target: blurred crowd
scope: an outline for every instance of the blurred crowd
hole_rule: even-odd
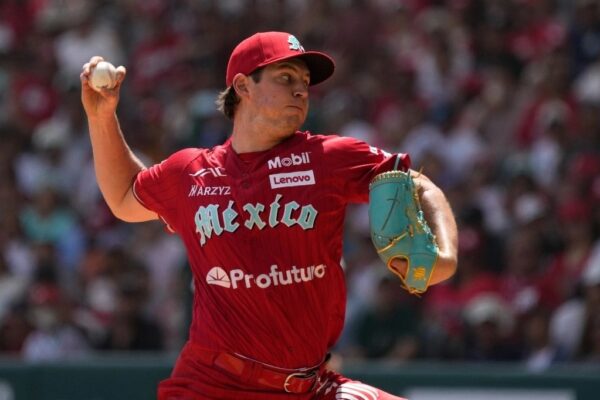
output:
[[[347,325],[336,350],[344,359],[519,361],[536,372],[558,362],[600,362],[600,0],[16,0],[0,2],[0,353],[30,360],[51,360],[80,357],[104,351],[177,350],[187,335],[191,290],[183,245],[158,223],[124,224],[112,217],[96,186],[85,116],[80,103],[79,72],[93,54],[128,68],[118,114],[129,144],[148,166],[184,146],[209,147],[225,141],[231,125],[215,108],[215,97],[223,87],[228,54],[241,39],[257,31],[282,30],[295,34],[306,48],[328,51],[338,62],[335,77],[311,90],[311,109],[305,128],[317,133],[337,133],[362,139],[385,150],[410,153],[414,169],[420,169],[446,192],[459,222],[459,268],[451,281],[433,287],[419,299],[406,293],[378,259],[370,242],[366,206],[349,207],[343,257],[348,283]]]

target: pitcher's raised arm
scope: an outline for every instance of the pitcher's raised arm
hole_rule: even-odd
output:
[[[99,186],[104,198],[114,215],[119,219],[130,222],[139,222],[157,219],[157,215],[143,206],[134,196],[132,188],[136,174],[145,167],[133,153],[126,142],[120,127],[116,113],[121,87],[126,75],[126,69],[120,65],[116,70],[116,85],[112,88],[94,89],[90,83],[90,76],[93,69],[99,62],[104,61],[102,57],[94,56],[88,63],[84,64],[80,75],[81,85],[81,99],[87,117],[93,153],[95,172]]]

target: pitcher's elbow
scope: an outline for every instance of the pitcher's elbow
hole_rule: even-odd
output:
[[[127,219],[127,214],[120,209],[120,207],[119,207],[114,204],[108,202],[106,203],[113,216],[117,219],[121,221],[128,222]]]
[[[457,261],[456,257],[440,255],[437,261],[432,279],[430,283],[431,285],[439,283],[445,281],[449,279],[456,273],[457,267]]]
[[[457,270],[458,261],[456,257],[450,257],[446,262],[447,264],[446,269],[447,279],[451,278],[456,272]]]

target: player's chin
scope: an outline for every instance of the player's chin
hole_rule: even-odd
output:
[[[307,117],[303,114],[290,114],[285,117],[286,124],[289,128],[289,130],[294,132],[298,130],[302,125]]]

